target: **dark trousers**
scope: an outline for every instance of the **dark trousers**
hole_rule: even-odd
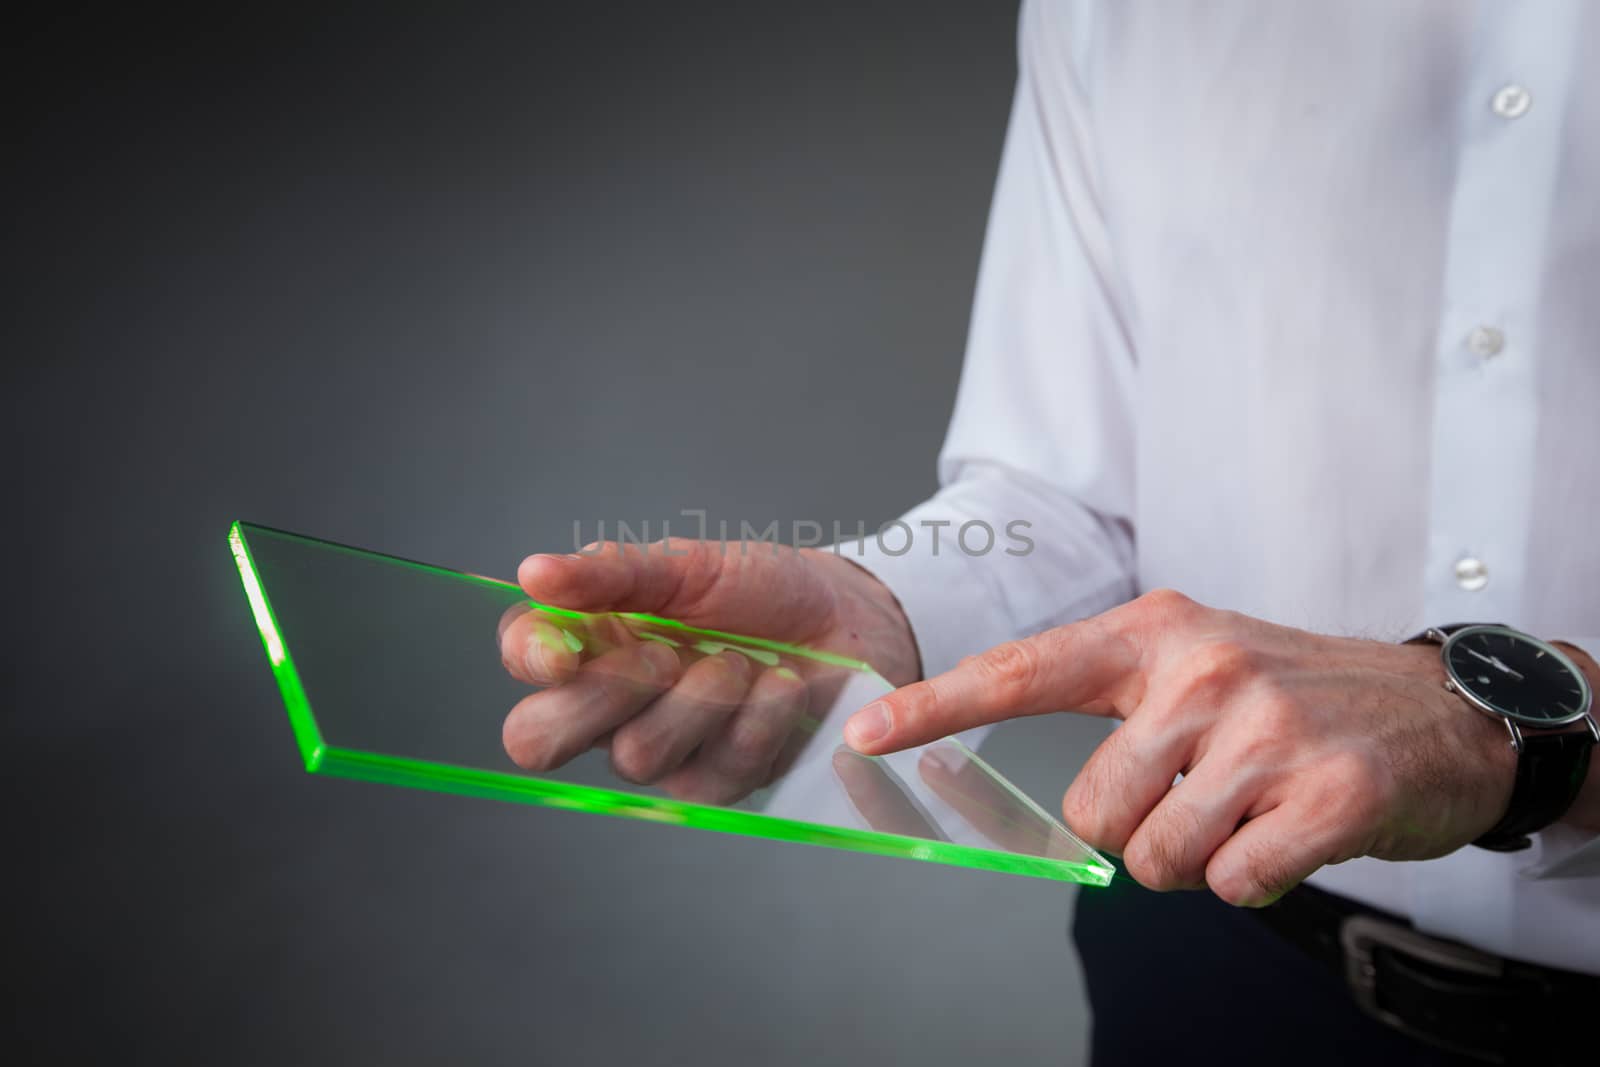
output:
[[[1377,1022],[1358,1009],[1340,977],[1267,928],[1259,918],[1203,892],[1156,894],[1118,878],[1109,888],[1079,890],[1072,934],[1081,955],[1092,1013],[1091,1062],[1098,1067],[1150,1064],[1270,1064],[1274,1067],[1417,1065],[1458,1065],[1476,1062],[1429,1048]]]

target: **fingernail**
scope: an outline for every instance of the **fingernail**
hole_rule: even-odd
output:
[[[642,647],[640,657],[645,665],[651,681],[661,680],[677,663],[677,657],[671,649],[661,644],[651,643]]]
[[[539,639],[535,639],[527,644],[524,651],[525,668],[533,679],[542,679],[550,673],[545,661],[543,641]]]
[[[674,639],[665,635],[649,632],[642,632],[637,635],[640,639],[652,641],[671,647],[680,647],[681,643]]]
[[[560,659],[554,654],[560,652],[564,646],[561,632],[547,623],[536,621],[532,628],[532,638],[525,647],[524,658],[528,669],[535,678],[553,677],[561,663]]]
[[[859,748],[873,743],[888,735],[891,725],[889,708],[882,701],[872,703],[854,715],[845,726],[846,739],[854,747]]]

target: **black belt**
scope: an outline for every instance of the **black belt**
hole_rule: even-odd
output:
[[[1416,931],[1407,920],[1306,885],[1254,913],[1277,933],[1342,976],[1359,1006],[1372,1017],[1428,1045],[1490,1063],[1559,1065],[1600,1063],[1600,977],[1506,959]]]

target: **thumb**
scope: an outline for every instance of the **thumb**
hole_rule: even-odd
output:
[[[579,611],[618,611],[663,612],[685,599],[703,597],[705,589],[716,580],[714,561],[707,559],[702,542],[675,540],[646,544],[607,542],[588,546],[583,552],[570,554],[538,554],[527,557],[518,568],[518,582],[531,597],[540,602]]]
[[[777,622],[786,630],[802,632],[806,624],[823,618],[831,603],[821,581],[808,580],[808,570],[792,548],[764,542],[725,542],[678,538],[647,544],[607,542],[573,555],[541,554],[527,557],[518,568],[519,585],[537,602],[583,612],[637,612],[661,615],[692,625],[760,636],[772,636]]]

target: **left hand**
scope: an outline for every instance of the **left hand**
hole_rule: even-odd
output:
[[[891,680],[908,680],[920,673],[911,629],[892,593],[862,567],[827,550],[790,548],[763,541],[721,542],[674,539],[649,545],[594,544],[578,555],[530,555],[519,568],[519,583],[534,601],[568,610],[562,617],[521,603],[501,618],[498,637],[502,661],[510,675],[537,688],[508,711],[502,734],[506,754],[521,768],[539,773],[556,770],[595,746],[607,748],[613,772],[627,782],[652,785],[679,799],[718,805],[733,804],[782,775],[838,692],[843,673],[801,661],[780,666],[770,650],[771,670],[735,641],[723,653],[684,646],[669,633],[640,633],[640,625],[609,615],[614,612],[661,614],[682,623],[819,648],[872,662]]]
[[[1160,589],[1094,618],[995,647],[934,678],[899,689],[854,715],[845,737],[860,752],[877,755],[929,742],[980,724],[1067,709],[1125,720],[1092,755],[1064,797],[1064,820],[1092,846],[1121,856],[1130,876],[1157,890],[1206,887],[1235,905],[1260,906],[1275,900],[1322,866],[1365,855],[1394,860],[1426,859],[1450,853],[1491,829],[1508,807],[1517,762],[1504,726],[1446,690],[1437,647],[1322,636],[1199,605],[1178,593]]]

